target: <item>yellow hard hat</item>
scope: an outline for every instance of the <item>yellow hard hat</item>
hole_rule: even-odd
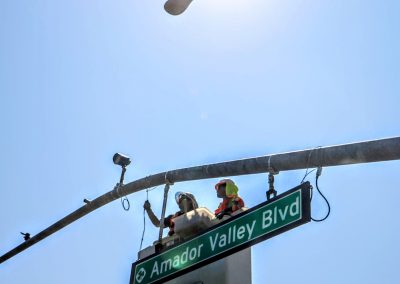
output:
[[[218,190],[218,187],[223,184],[226,184],[226,196],[230,198],[238,196],[238,190],[239,190],[235,183],[230,179],[222,179],[215,185],[215,189]]]

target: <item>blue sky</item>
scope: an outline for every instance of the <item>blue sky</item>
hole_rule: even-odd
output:
[[[83,198],[92,199],[112,189],[119,177],[119,169],[111,162],[112,155],[118,151],[129,154],[134,160],[126,175],[127,182],[162,171],[190,166],[302,149],[388,137],[399,135],[400,73],[399,1],[338,1],[212,0],[194,1],[183,15],[174,18],[163,11],[163,1],[51,1],[1,0],[0,5],[0,160],[0,246],[1,255],[21,243],[20,230],[36,234],[81,206]],[[399,161],[325,168],[319,183],[332,205],[332,214],[325,223],[310,223],[253,247],[253,283],[399,283],[398,256],[400,252],[400,222]],[[135,260],[143,227],[142,205],[146,198],[142,192],[129,196],[132,210],[125,212],[118,201],[101,208],[1,265],[0,282],[10,284],[29,283],[128,283],[131,263]],[[214,209],[218,204],[213,187],[217,179],[177,184],[173,186],[168,211],[174,211],[173,192],[180,190],[193,192],[201,205]],[[267,175],[233,176],[248,207],[264,201]],[[297,186],[305,171],[279,173],[275,183],[279,192]],[[150,192],[150,200],[157,214],[161,212],[162,187]],[[313,215],[322,216],[326,209],[322,200],[316,198],[313,202]],[[147,221],[145,246],[156,240],[157,232]]]

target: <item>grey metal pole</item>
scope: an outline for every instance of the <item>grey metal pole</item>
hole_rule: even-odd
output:
[[[270,155],[194,167],[186,168],[164,172],[153,175],[134,181],[123,186],[118,191],[113,190],[97,198],[68,215],[15,248],[0,257],[0,263],[5,261],[52,234],[93,211],[123,196],[149,188],[171,182],[171,183],[202,179],[253,174],[269,172],[271,168],[277,171],[295,170],[316,167],[320,166],[324,167],[383,161],[396,160],[400,160],[400,136],[391,138],[368,141],[348,144],[316,148],[305,150]]]
[[[160,245],[161,243],[163,231],[164,226],[165,214],[167,203],[168,193],[170,188],[170,184],[168,182],[165,186],[164,191],[163,205],[162,209],[162,213],[160,221],[159,236],[159,240],[158,238]]]

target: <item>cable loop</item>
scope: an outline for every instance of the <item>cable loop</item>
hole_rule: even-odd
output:
[[[125,195],[125,199],[124,197],[123,200],[121,196],[121,202],[122,206],[125,211],[129,211],[130,209],[130,204],[129,200]],[[125,205],[125,200],[127,205],[126,207]]]
[[[317,222],[321,222],[325,220],[329,217],[331,210],[330,204],[326,197],[324,195],[320,190],[318,184],[318,180],[321,175],[322,169],[322,168],[323,167],[319,166],[316,173],[316,181],[315,179],[316,187],[318,192],[322,197],[325,201],[327,205],[328,209],[328,211],[326,215],[322,218],[320,219],[316,219],[312,217],[310,218],[314,221]],[[311,201],[313,196],[311,191]]]

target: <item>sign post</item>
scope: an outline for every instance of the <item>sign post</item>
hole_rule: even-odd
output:
[[[180,244],[167,250],[137,261],[133,263],[130,282],[132,284],[138,284],[161,283],[244,249],[279,234],[310,221],[310,183],[306,182],[276,197],[227,220]]]

